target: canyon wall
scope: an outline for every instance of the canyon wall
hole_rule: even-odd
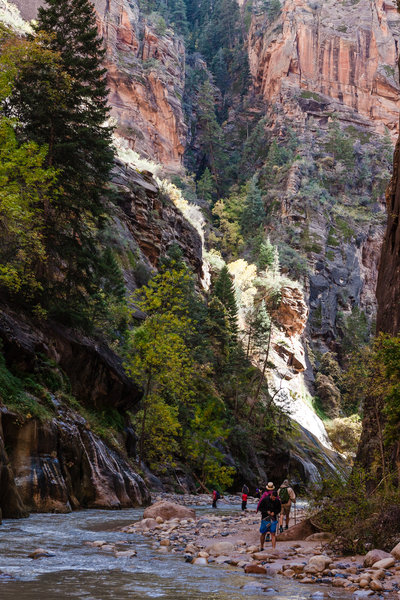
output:
[[[388,220],[381,255],[377,288],[378,311],[377,316],[377,330],[394,335],[399,334],[400,328],[400,217],[400,138],[395,149],[393,169],[393,176],[386,193]]]
[[[290,101],[307,91],[322,95],[325,101],[324,111],[326,115],[338,111],[342,120],[361,122],[367,126],[372,126],[382,133],[386,126],[394,137],[398,129],[399,99],[399,89],[396,65],[400,32],[400,16],[392,3],[382,0],[346,0],[342,2],[327,0],[322,2],[307,0],[286,0],[283,4],[282,12],[272,24],[264,12],[254,18],[249,35],[249,59],[255,90],[260,93],[269,101],[287,105],[286,112],[303,123],[313,115],[313,106],[302,108],[300,104]]]

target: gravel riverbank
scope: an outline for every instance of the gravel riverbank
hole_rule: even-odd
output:
[[[400,598],[400,543],[393,555],[375,549],[364,556],[343,557],[335,555],[329,548],[327,541],[329,534],[317,533],[300,540],[284,540],[285,533],[277,537],[277,548],[273,550],[270,543],[265,545],[263,553],[259,551],[259,533],[260,515],[255,513],[255,499],[249,499],[250,510],[240,511],[240,498],[236,496],[226,497],[220,501],[217,509],[204,509],[205,505],[210,504],[210,497],[206,495],[194,496],[175,496],[163,494],[155,498],[155,505],[149,508],[151,516],[143,519],[123,529],[125,533],[139,533],[153,540],[153,548],[161,554],[174,553],[181,554],[187,562],[197,565],[222,565],[253,574],[278,574],[295,580],[299,584],[318,584],[318,589],[341,588],[356,598],[373,597]],[[306,519],[305,510],[299,509],[296,517],[300,521]],[[166,503],[172,503],[169,512],[157,508]],[[324,598],[318,590],[314,598]],[[260,589],[264,586],[260,576]]]

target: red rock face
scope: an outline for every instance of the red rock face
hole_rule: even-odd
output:
[[[182,41],[169,30],[163,35],[158,35],[153,27],[144,24],[137,3],[126,0],[95,0],[94,3],[98,17],[99,30],[105,41],[107,49],[107,58],[108,80],[110,91],[111,116],[117,121],[117,133],[128,140],[131,148],[161,164],[171,171],[180,171],[187,129],[185,124],[181,102],[184,90],[185,68],[185,49]],[[11,0],[20,10],[24,19],[31,19],[35,17],[42,0]]]
[[[256,88],[268,101],[285,103],[285,97],[308,92],[321,94],[345,106],[374,124],[379,131],[383,132],[386,126],[392,132],[397,132],[399,109],[399,88],[395,71],[397,57],[399,16],[392,6],[380,0],[361,0],[356,3],[327,0],[312,3],[307,0],[287,0],[284,4],[282,13],[274,25],[266,27],[264,15],[256,17],[250,30],[249,49],[250,65]],[[299,113],[297,118],[305,118]]]

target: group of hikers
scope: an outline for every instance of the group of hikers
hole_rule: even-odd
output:
[[[264,492],[261,496],[261,492],[257,487],[256,496],[259,500],[256,511],[261,513],[260,538],[260,550],[263,550],[265,541],[272,541],[272,548],[276,548],[276,535],[279,522],[279,532],[283,533],[283,523],[285,518],[285,529],[288,529],[289,523],[291,506],[296,503],[296,495],[288,480],[286,478],[277,490],[272,482],[268,482]],[[241,491],[242,510],[246,510],[249,491],[248,485],[244,484]],[[213,500],[212,506],[216,509],[218,500],[221,496],[217,490],[213,490],[212,496]]]

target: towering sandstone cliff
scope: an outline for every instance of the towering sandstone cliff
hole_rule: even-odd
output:
[[[268,101],[287,104],[287,111],[302,122],[313,115],[313,106],[301,111],[301,105],[295,106],[290,100],[304,91],[324,95],[326,113],[338,110],[344,120],[361,122],[365,125],[374,125],[381,132],[387,127],[394,135],[397,131],[399,108],[399,92],[398,79],[395,70],[400,32],[400,16],[390,1],[378,0],[326,0],[322,2],[307,0],[286,0],[283,4],[282,13],[271,26],[265,14],[261,14],[253,20],[249,38],[249,51],[250,65],[255,87]]]

